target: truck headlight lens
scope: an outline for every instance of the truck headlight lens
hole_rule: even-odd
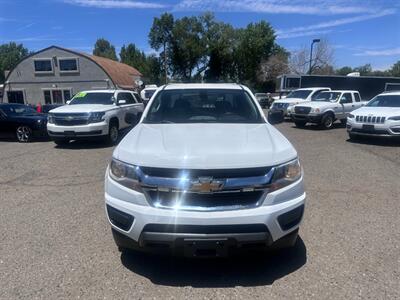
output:
[[[105,112],[93,112],[92,114],[91,112],[89,119],[89,123],[93,123],[102,122],[100,121],[104,120]]]
[[[319,113],[320,111],[320,109],[318,108],[312,108],[311,111],[311,113]]]
[[[54,116],[51,114],[49,114],[48,117],[48,123],[54,124]]]
[[[301,166],[298,159],[296,159],[286,163],[275,167],[274,175],[273,175],[270,186],[270,191],[274,191],[280,189],[289,185],[300,179],[302,173]]]
[[[134,190],[139,192],[143,192],[142,191],[138,178],[137,171],[137,167],[129,164],[127,164],[113,158],[109,167],[109,173],[111,178],[120,184],[126,187]]]
[[[349,114],[348,117],[348,118],[352,118],[351,119],[355,117],[353,114]]]
[[[388,120],[400,121],[400,116],[392,116],[394,117],[389,117]]]

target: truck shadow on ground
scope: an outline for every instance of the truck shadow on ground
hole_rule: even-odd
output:
[[[275,281],[299,269],[306,264],[307,258],[307,252],[303,240],[299,237],[295,246],[292,248],[269,253],[257,253],[256,255],[240,256],[223,259],[192,259],[176,258],[165,256],[154,256],[149,254],[134,252],[125,252],[121,254],[121,260],[123,265],[129,270],[147,278],[155,284],[170,286],[216,287],[255,286],[270,285]]]
[[[354,144],[370,145],[373,146],[394,147],[400,147],[400,137],[393,138],[377,137],[359,137],[356,139],[349,139],[345,140],[349,143]]]
[[[293,124],[292,128],[302,130],[306,130],[321,131],[325,131],[337,129],[341,129],[346,128],[346,125],[344,125],[338,122],[335,122],[332,127],[331,129],[325,129],[321,127],[317,124],[307,124],[306,126],[302,127],[297,127],[297,126]]]

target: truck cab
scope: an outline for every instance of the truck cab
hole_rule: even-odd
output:
[[[367,103],[362,101],[358,91],[350,90],[331,90],[333,91],[320,92],[312,101],[294,106],[293,112],[291,115],[297,127],[303,127],[308,123],[312,123],[320,125],[323,129],[328,129],[332,128],[335,121],[339,120],[344,124],[346,124],[346,119],[350,112],[366,104]]]

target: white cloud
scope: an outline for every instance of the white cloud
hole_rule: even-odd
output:
[[[382,6],[375,2],[355,0],[297,0],[183,0],[175,6],[175,10],[182,11],[203,11],[208,10],[212,11],[233,12],[253,12],[275,14],[298,14],[321,15],[327,15],[373,13],[377,11],[377,8],[388,7],[389,2]]]
[[[385,16],[394,14],[396,11],[393,9],[387,9],[378,13],[372,14],[361,15],[332,20],[315,24],[305,26],[301,26],[287,29],[281,29],[276,31],[279,38],[285,38],[294,37],[307,35],[307,32],[310,32],[320,30],[325,30],[339,26],[353,23],[365,21],[373,19],[380,18]]]
[[[396,48],[387,49],[377,50],[366,50],[362,52],[354,54],[356,56],[391,56],[400,55],[400,47]]]
[[[277,38],[282,39],[286,39],[299,37],[310,36],[323,35],[332,32],[332,30],[312,30],[310,31],[297,32],[289,33],[284,33],[278,34]]]
[[[89,7],[104,8],[133,8],[142,9],[163,8],[167,7],[163,4],[154,2],[146,2],[126,0],[63,0],[63,2],[74,5]]]

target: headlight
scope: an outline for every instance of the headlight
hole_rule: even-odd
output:
[[[54,124],[54,116],[50,114],[48,116],[48,123]]]
[[[400,121],[400,116],[392,116],[394,117],[389,117],[388,120]]]
[[[318,108],[312,108],[311,111],[311,113],[320,113],[320,109]]]
[[[91,112],[89,119],[89,123],[93,123],[102,122],[100,121],[104,120],[105,112],[93,112],[92,114]]]
[[[349,118],[353,118],[356,117],[352,114],[349,114],[348,117]]]
[[[120,184],[126,187],[134,190],[139,192],[143,192],[142,191],[138,178],[137,171],[137,167],[132,165],[127,164],[113,158],[109,166],[109,173],[111,178],[116,181]]]
[[[274,191],[280,189],[289,185],[300,179],[302,171],[301,172],[301,167],[298,159],[296,159],[289,162],[276,167],[275,168],[274,174],[271,181],[270,187],[270,191]]]

